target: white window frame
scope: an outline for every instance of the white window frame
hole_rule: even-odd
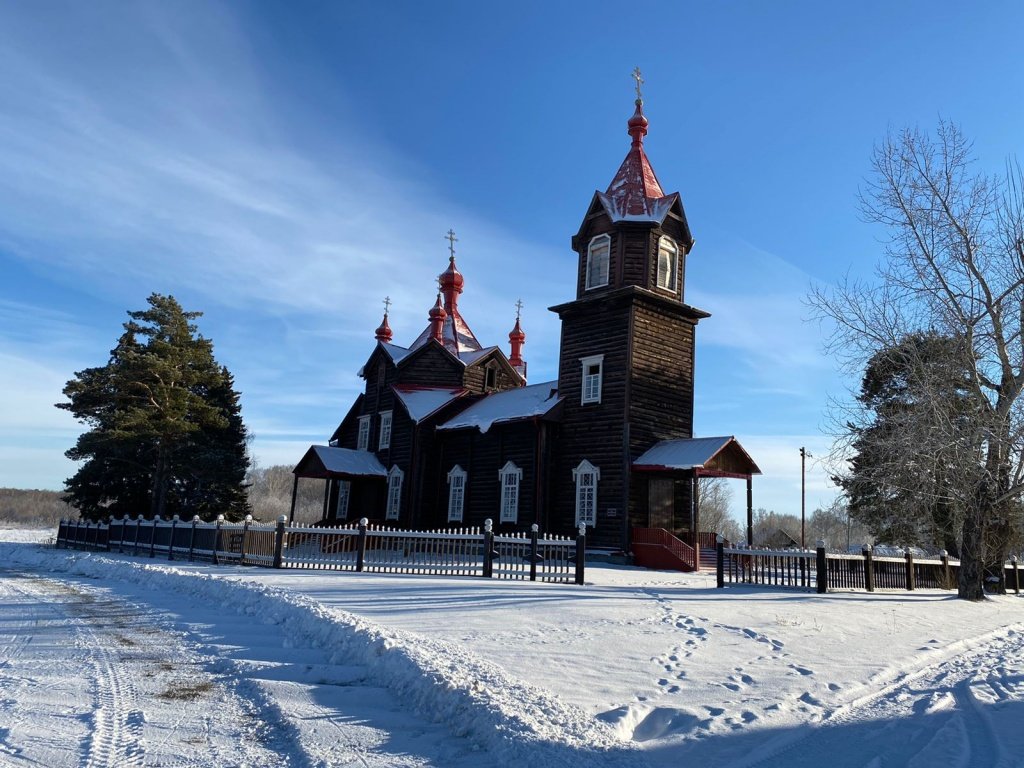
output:
[[[401,501],[401,492],[404,474],[396,464],[389,472],[388,477],[388,490],[386,514],[386,520],[399,520]]]
[[[520,484],[522,477],[522,469],[509,460],[499,471],[501,491],[500,516],[500,523],[518,523],[519,499]]]
[[[603,364],[604,354],[581,358],[581,404],[596,403],[601,403],[603,387]],[[596,365],[598,369],[597,374],[588,374],[588,368]]]
[[[338,493],[335,514],[336,519],[341,520],[347,519],[351,492],[351,482],[347,480],[338,480]]]
[[[575,518],[577,527],[581,524],[591,527],[596,527],[597,501],[597,490],[600,477],[600,469],[584,458],[577,467],[572,470],[574,482],[576,486]]]
[[[601,234],[592,238],[588,246],[586,266],[585,289],[588,290],[608,285],[610,270],[610,251],[611,239],[608,234]],[[603,282],[597,282],[601,277],[600,271],[601,261],[595,261],[595,258],[603,260]],[[603,256],[602,256],[599,249],[603,249]]]
[[[392,411],[384,411],[380,413],[380,422],[378,447],[380,450],[389,449],[392,431]]]
[[[459,465],[455,465],[447,474],[449,486],[448,517],[448,522],[462,522],[464,517],[465,497],[467,474]]]
[[[679,249],[674,240],[667,236],[660,236],[658,246],[657,273],[656,283],[658,288],[675,292],[677,288]],[[668,265],[668,281],[662,283],[662,266],[663,256],[666,260]]]
[[[359,417],[357,441],[357,450],[369,450],[370,423],[371,417],[369,415]]]

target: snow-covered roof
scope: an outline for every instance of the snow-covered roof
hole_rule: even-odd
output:
[[[645,469],[686,470],[707,468],[726,448],[732,446],[736,455],[744,466],[745,473],[760,475],[760,471],[746,452],[732,436],[680,439],[660,441],[645,452],[633,462],[634,469]]]
[[[321,478],[339,476],[374,476],[387,477],[387,471],[374,454],[368,451],[357,450],[328,446],[312,445],[292,472],[301,477]]]
[[[485,434],[495,424],[542,416],[550,412],[560,400],[557,394],[557,380],[495,393],[487,396],[437,428],[441,430],[449,430],[475,427]]]
[[[460,388],[405,387],[395,386],[393,390],[412,420],[417,423],[427,418],[452,401],[466,394],[467,390]]]
[[[380,341],[377,343],[387,354],[396,366],[406,357],[411,353],[410,349],[393,344]],[[357,373],[358,376],[363,376],[365,371],[365,366],[361,366]]]

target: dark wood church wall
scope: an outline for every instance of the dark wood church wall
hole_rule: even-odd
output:
[[[418,386],[439,387],[463,387],[464,366],[435,344],[430,344],[427,349],[415,354],[414,358],[403,364],[399,370],[398,383]]]
[[[486,519],[491,518],[496,530],[528,530],[539,511],[536,493],[536,464],[537,426],[533,420],[493,426],[485,434],[476,429],[451,430],[437,433],[439,445],[436,451],[442,458],[436,475],[438,479],[431,527],[452,527],[460,524],[448,522],[448,508],[449,494],[448,473],[457,465],[468,473],[462,526],[482,527]],[[501,486],[499,472],[509,460],[515,463],[522,473],[519,489],[519,511],[517,524],[500,524]]]
[[[596,546],[620,546],[628,500],[624,486],[626,389],[628,376],[626,331],[629,327],[629,301],[619,301],[578,304],[562,314],[562,336],[559,378],[559,390],[565,401],[554,473],[551,479],[554,489],[552,519],[559,533],[571,533],[575,528],[575,484],[572,472],[584,458],[600,469],[597,497],[597,524],[589,535]],[[603,354],[601,403],[581,404],[582,386],[581,358]]]
[[[692,437],[693,413],[694,349],[694,326],[670,309],[651,302],[636,302],[633,313],[632,357],[629,410],[631,460],[660,440]]]

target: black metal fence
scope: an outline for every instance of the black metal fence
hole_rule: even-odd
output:
[[[60,521],[56,542],[57,547],[107,551],[174,560],[199,560],[278,568],[481,577],[584,584],[586,532],[582,525],[576,538],[540,534],[536,525],[524,533],[494,533],[488,520],[483,530],[477,528],[420,532],[370,526],[365,518],[358,524],[335,527],[295,527],[286,525],[283,515],[276,524],[259,524],[248,518],[242,523],[229,523],[220,518],[214,523],[205,523],[194,517],[191,521],[113,518],[108,522]]]
[[[829,553],[823,546],[814,550],[772,550],[727,546],[721,542],[717,548],[717,584],[720,588],[730,584],[742,584],[809,589],[822,593],[832,590],[913,590],[921,588],[953,590],[957,588],[959,561],[943,554],[936,558],[918,558],[908,548],[902,557],[876,556],[869,546],[859,554]],[[1018,560],[1015,555],[1004,567],[1005,584],[1016,593],[1020,594],[1021,576]]]

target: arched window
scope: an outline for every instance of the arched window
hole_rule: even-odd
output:
[[[674,292],[677,286],[678,248],[673,240],[665,235],[659,238],[657,286]]]
[[[397,465],[392,467],[388,475],[388,490],[386,514],[386,519],[391,520],[398,520],[400,511],[402,483],[404,475]]]
[[[588,249],[586,279],[586,290],[607,285],[609,280],[609,265],[610,243],[611,239],[609,235],[603,234],[595,237],[591,240]]]
[[[600,476],[600,470],[585,459],[573,470],[573,476],[576,486],[576,525],[584,524],[593,528],[596,524],[596,500],[597,486]]]
[[[519,489],[523,471],[515,465],[512,461],[508,461],[499,471],[501,487],[500,522],[518,523]]]
[[[455,465],[448,474],[449,491],[448,518],[448,522],[461,522],[463,519],[466,481],[467,473],[459,465]]]

